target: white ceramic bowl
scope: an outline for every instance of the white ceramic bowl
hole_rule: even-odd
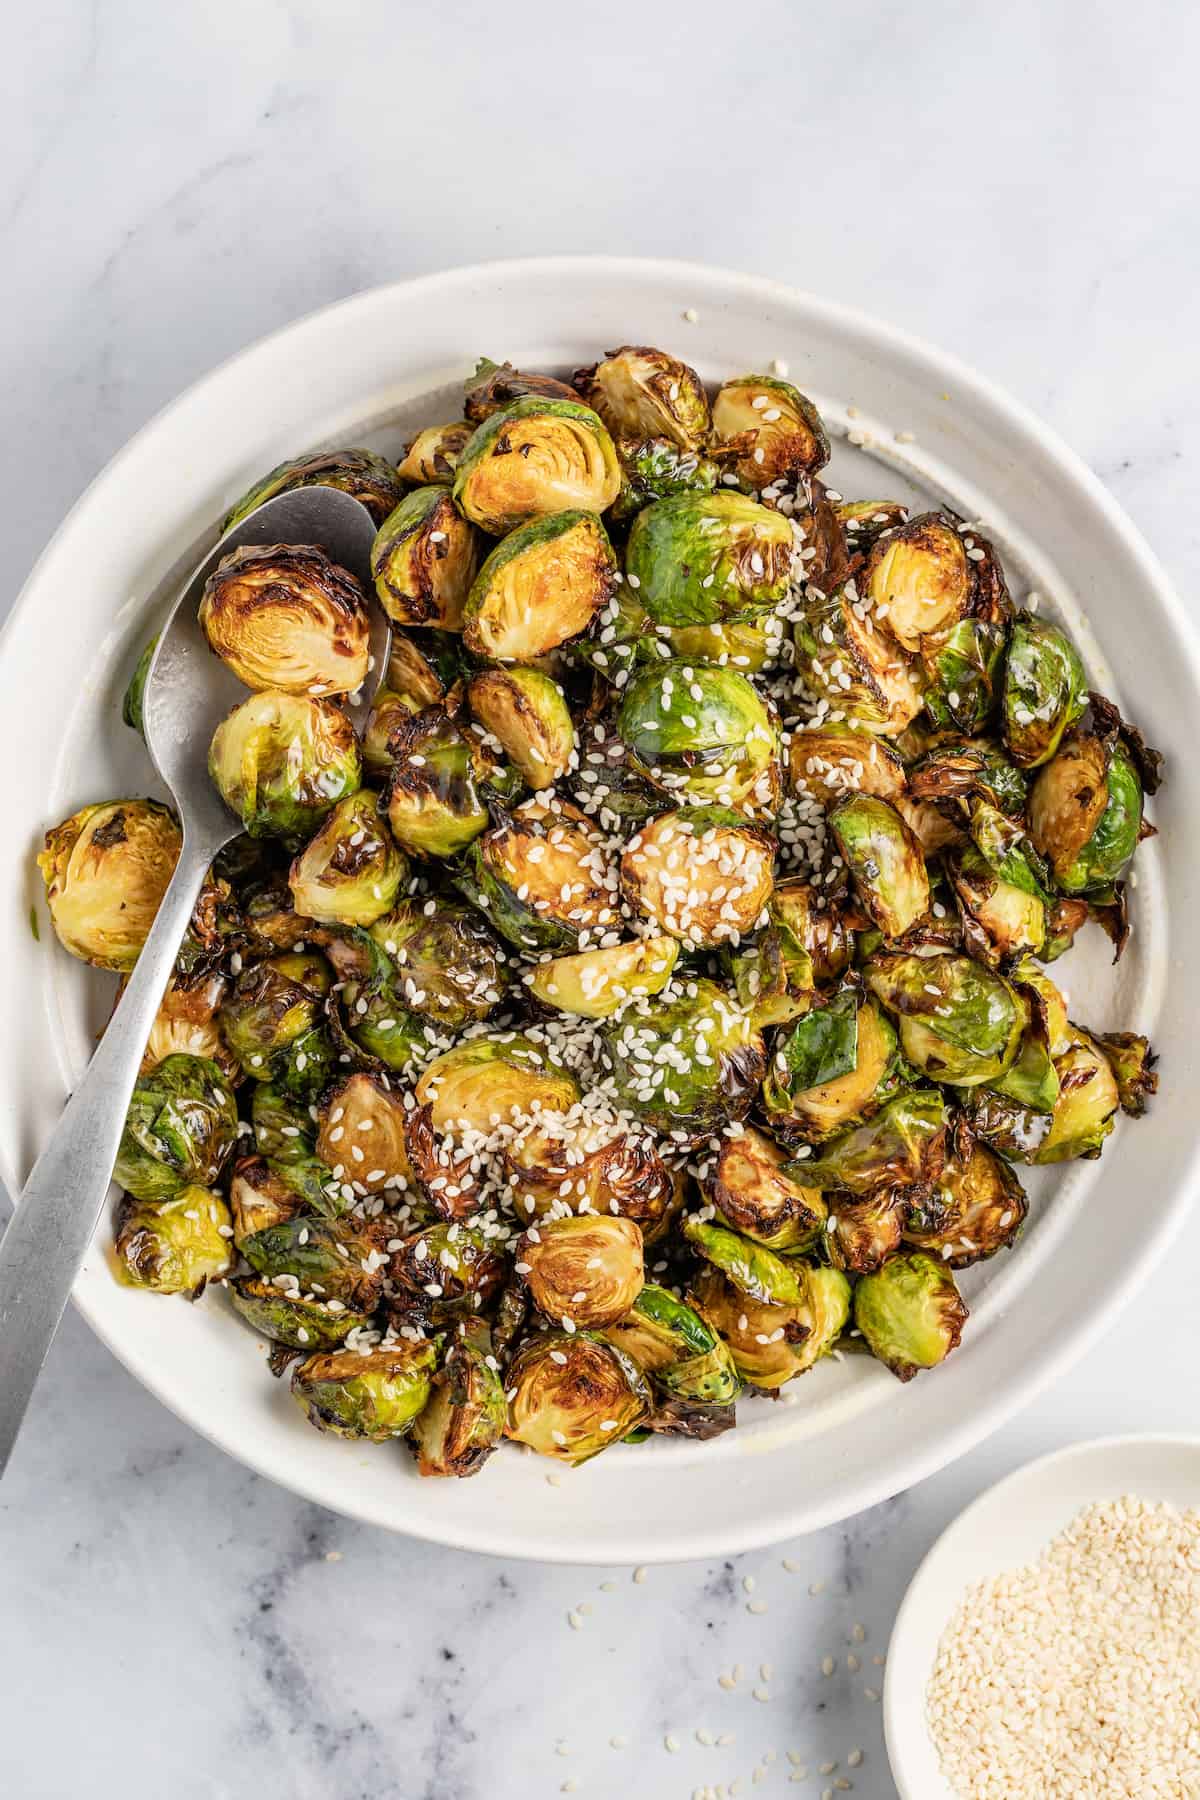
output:
[[[125,679],[167,596],[202,551],[222,509],[274,462],[317,445],[366,442],[395,450],[413,426],[457,415],[459,384],[481,352],[534,368],[568,369],[623,341],[662,343],[715,380],[784,359],[794,380],[816,397],[838,439],[831,479],[851,495],[941,496],[986,523],[1002,548],[1018,595],[1031,583],[1058,604],[1079,636],[1097,684],[1121,700],[1169,755],[1171,780],[1153,810],[1164,836],[1142,854],[1134,942],[1114,973],[1098,930],[1067,965],[1074,1009],[1088,1023],[1152,1030],[1162,1055],[1163,1089],[1152,1123],[1118,1129],[1102,1160],[1036,1179],[1031,1221],[1018,1248],[966,1278],[974,1315],[963,1346],[943,1369],[904,1388],[863,1357],[823,1363],[779,1404],[746,1403],[743,1427],[706,1446],[677,1441],[616,1450],[551,1484],[545,1461],[502,1452],[471,1482],[418,1481],[402,1449],[358,1449],[311,1431],[219,1295],[194,1308],[119,1288],[108,1271],[102,1232],[75,1287],[79,1307],[126,1365],[185,1420],[261,1472],[330,1507],[380,1525],[479,1550],[569,1561],[678,1559],[741,1550],[840,1519],[915,1482],[974,1444],[1082,1351],[1139,1283],[1184,1212],[1194,1178],[1196,960],[1174,946],[1200,907],[1200,762],[1190,751],[1200,704],[1200,661],[1190,627],[1159,566],[1100,484],[1034,419],[956,362],[871,320],[765,281],[683,264],[568,258],[473,267],[366,293],[301,321],[236,357],[177,400],[118,455],[69,515],[33,573],[0,640],[0,766],[10,771],[7,875],[0,924],[7,1003],[0,1018],[0,1079],[10,1100],[0,1127],[0,1173],[16,1188],[48,1133],[112,1001],[107,980],[68,958],[51,939],[32,858],[44,828],[87,801],[154,787],[140,742],[118,720]],[[849,448],[847,405],[871,448]],[[30,938],[30,905],[43,917],[40,948]]]
[[[884,1695],[885,1736],[894,1779],[902,1800],[954,1800],[953,1790],[943,1777],[925,1719],[925,1693],[941,1636],[967,1589],[979,1582],[1034,1561],[1083,1507],[1129,1495],[1186,1509],[1200,1506],[1200,1437],[1153,1436],[1101,1439],[1073,1445],[1020,1468],[978,1497],[944,1532],[921,1563],[904,1597],[888,1648]]]

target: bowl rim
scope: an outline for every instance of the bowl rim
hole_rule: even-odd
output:
[[[307,328],[381,304],[402,293],[411,300],[513,278],[552,284],[595,274],[680,288],[692,281],[713,299],[722,293],[771,304],[871,342],[884,357],[905,360],[953,381],[963,402],[977,400],[1014,431],[1037,442],[1113,532],[1151,590],[1187,664],[1189,680],[1200,695],[1200,634],[1157,556],[1102,482],[1052,428],[990,379],[929,341],[860,310],[775,280],[696,261],[609,255],[569,255],[503,259],[461,265],[367,288],[308,312],[247,344],[203,373],[155,412],[101,468],[64,515],[24,581],[0,632],[0,667],[19,619],[32,607],[47,560],[100,484],[140,454],[144,443],[211,384]],[[957,1424],[919,1442],[878,1477],[858,1479],[851,1513],[832,1499],[825,1504],[774,1501],[741,1528],[710,1535],[702,1519],[680,1525],[671,1541],[649,1552],[631,1528],[622,1551],[627,1560],[668,1562],[757,1549],[833,1523],[894,1496],[960,1457],[1030,1402],[1092,1346],[1151,1272],[1176,1236],[1200,1187],[1200,1144],[1196,1146],[1152,1228],[1136,1235],[1102,1302],[1037,1363],[992,1391]],[[564,1549],[511,1538],[502,1517],[486,1530],[446,1515],[446,1530],[427,1529],[422,1521],[391,1521],[345,1507],[347,1515],[451,1547],[527,1560],[606,1565],[622,1560],[609,1538],[603,1554],[589,1553],[585,1534]],[[133,1358],[93,1316],[85,1296],[76,1291],[73,1300],[101,1341],[174,1415],[240,1462],[319,1505],[338,1507],[315,1479],[281,1470],[252,1443],[232,1449],[214,1434],[198,1408],[168,1394],[150,1358]],[[0,1124],[0,1173],[14,1198],[17,1194],[15,1131]]]

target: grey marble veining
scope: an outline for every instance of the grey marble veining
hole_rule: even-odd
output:
[[[767,0],[741,18],[707,0],[670,11],[614,0],[599,14],[523,0],[503,13],[477,0],[421,9],[369,0],[222,0],[167,8],[141,0],[44,0],[8,34],[0,71],[4,536],[2,594],[13,594],[62,513],[126,437],[184,385],[266,330],[372,282],[498,255],[597,250],[685,256],[754,270],[824,292],[922,332],[1004,382],[1056,425],[1132,512],[1187,594],[1200,570],[1194,299],[1200,268],[1194,192],[1200,17],[1160,0],[1129,7],[1019,0],[997,9],[858,3],[820,10]],[[769,1552],[660,1570],[579,1571],[461,1556],[350,1525],[255,1478],[177,1423],[71,1317],[54,1349],[34,1414],[0,1498],[0,1794],[130,1800],[536,1800],[574,1790],[592,1800],[683,1800],[697,1790],[813,1797],[844,1776],[857,1800],[894,1800],[882,1744],[877,1667],[904,1584],[945,1521],[995,1476],[1062,1442],[1100,1432],[1194,1427],[1194,1226],[1154,1281],[1078,1368],[985,1445],[918,1489],[841,1526]]]

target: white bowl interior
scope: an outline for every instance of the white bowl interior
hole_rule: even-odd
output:
[[[0,1025],[0,1071],[14,1100],[0,1133],[3,1174],[12,1186],[24,1177],[110,1009],[112,984],[59,951],[49,930],[32,857],[44,828],[88,800],[156,790],[140,741],[119,722],[120,699],[129,670],[169,596],[206,547],[214,520],[254,477],[284,457],[325,443],[367,443],[394,453],[413,427],[457,414],[460,381],[481,351],[539,369],[568,369],[619,341],[662,342],[714,380],[783,358],[839,434],[850,425],[869,439],[861,450],[839,438],[830,479],[850,496],[948,499],[998,541],[1017,597],[1035,587],[1078,635],[1095,684],[1118,699],[1169,757],[1170,782],[1151,809],[1163,836],[1140,853],[1133,942],[1116,970],[1097,929],[1058,967],[1081,1023],[1150,1031],[1162,1055],[1164,1086],[1152,1123],[1118,1128],[1101,1161],[1035,1175],[1030,1222],[1017,1249],[963,1278],[973,1315],[963,1347],[940,1372],[904,1388],[862,1356],[826,1362],[776,1402],[745,1402],[740,1429],[709,1445],[661,1441],[616,1451],[551,1483],[546,1462],[508,1450],[469,1483],[418,1481],[403,1449],[356,1449],[313,1432],[265,1369],[263,1352],[217,1293],[194,1308],[119,1288],[105,1264],[107,1228],[100,1233],[77,1284],[76,1299],[101,1337],[169,1406],[236,1456],[326,1505],[382,1525],[479,1549],[581,1562],[682,1557],[745,1548],[843,1517],[938,1467],[997,1423],[1096,1331],[1142,1273],[1180,1215],[1194,1165],[1187,1096],[1195,1060],[1187,1028],[1197,981],[1171,935],[1200,898],[1200,853],[1186,825],[1197,813],[1197,778],[1185,753],[1200,694],[1195,649],[1179,608],[1147,551],[1096,483],[1047,434],[958,366],[871,323],[762,282],[679,265],[571,259],[469,270],[369,293],[307,319],[234,359],[181,398],[126,448],[77,505],[37,567],[2,639],[8,705],[0,723],[6,765],[22,775],[9,801],[13,860],[0,909],[0,940],[14,993]],[[42,921],[40,949],[30,939],[31,906]]]

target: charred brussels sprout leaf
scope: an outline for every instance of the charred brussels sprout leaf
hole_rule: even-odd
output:
[[[588,1018],[609,1018],[630,1000],[658,994],[668,985],[680,951],[677,942],[671,937],[652,937],[557,958],[536,965],[526,978],[530,993],[545,1005]]]
[[[929,880],[921,844],[911,828],[890,803],[869,794],[851,794],[839,802],[830,813],[829,824],[864,907],[885,938],[899,937],[927,913],[930,905]]]
[[[214,1187],[234,1146],[237,1127],[237,1111],[233,1093],[215,1061],[178,1053],[163,1060],[147,1075],[139,1077],[130,1100],[113,1178],[138,1200],[149,1202],[169,1201],[184,1186]]]
[[[460,456],[455,473],[454,498],[468,518],[492,535],[502,535],[534,518],[578,510],[600,515],[616,500],[620,487],[620,467],[613,442],[599,416],[587,406],[563,399],[526,396],[493,413],[480,424]]]
[[[759,1088],[765,1066],[764,1042],[745,1012],[718,985],[703,979],[688,983],[687,991],[653,1004],[639,1002],[628,1007],[621,1017],[602,1025],[600,1035],[620,1105],[663,1132],[682,1131],[699,1138],[732,1120],[744,1118]]]
[[[568,1111],[580,1098],[575,1078],[564,1068],[555,1066],[548,1052],[532,1040],[512,1032],[502,1036],[472,1038],[439,1055],[423,1072],[415,1088],[419,1105],[431,1104],[433,1127],[440,1131],[467,1129],[489,1136],[497,1124],[540,1111]]]
[[[592,938],[620,928],[616,875],[608,864],[602,832],[581,812],[563,801],[529,800],[475,842],[457,885],[486,912],[491,925],[519,949],[552,950],[586,947]]]
[[[308,838],[339,799],[358,790],[361,780],[361,757],[354,728],[346,712],[335,702],[271,691],[252,694],[217,726],[209,752],[209,773],[227,806],[242,820],[245,831],[254,837],[277,837],[292,843]]]
[[[295,1349],[330,1348],[343,1342],[350,1332],[368,1326],[369,1316],[346,1307],[339,1301],[325,1301],[315,1296],[306,1296],[291,1287],[285,1289],[266,1278],[249,1275],[231,1283],[230,1296],[234,1307],[252,1329],[276,1343]]]
[[[711,425],[708,398],[698,375],[689,365],[655,348],[644,346],[624,346],[589,368],[577,370],[573,378],[575,388],[598,413],[615,436],[635,437],[652,436],[666,439],[686,452],[704,448]]]
[[[1153,1068],[1157,1060],[1147,1039],[1139,1034],[1122,1032],[1110,1034],[1100,1034],[1097,1038],[1117,1083],[1121,1109],[1131,1117],[1140,1117],[1145,1113],[1147,1100],[1156,1093],[1159,1080]]]
[[[408,873],[408,861],[394,843],[386,824],[379,816],[378,795],[365,789],[338,802],[291,866],[289,881],[297,914],[329,924],[368,925],[386,913],[393,904]]]
[[[649,1137],[613,1128],[607,1120],[577,1118],[572,1114],[542,1114],[519,1134],[504,1154],[509,1206],[521,1222],[601,1215],[634,1222],[649,1245],[665,1232],[676,1206],[676,1184]]]
[[[902,1246],[903,1189],[886,1188],[866,1195],[834,1194],[829,1202],[829,1228],[825,1237],[827,1253],[834,1267],[859,1275],[875,1272]]]
[[[583,1328],[597,1329],[614,1324],[631,1309],[644,1283],[642,1235],[638,1225],[628,1218],[603,1215],[575,1215],[544,1221],[519,1240],[515,1248],[517,1272],[523,1274],[536,1307],[546,1318]]]
[[[626,577],[653,623],[673,628],[713,624],[744,615],[773,610],[788,594],[795,551],[790,523],[785,516],[742,495],[721,490],[710,495],[685,494],[653,503],[638,514],[630,531],[626,552]]]
[[[969,946],[984,962],[994,967],[1026,952],[1039,952],[1046,937],[1045,907],[1040,896],[999,877],[980,853],[970,847],[951,855],[948,864],[949,877],[959,903]]]
[[[456,1338],[432,1384],[429,1400],[412,1427],[411,1435],[417,1455],[418,1473],[424,1477],[468,1477],[477,1473],[502,1439],[506,1416],[504,1386],[494,1357],[488,1346],[486,1330]]]
[[[849,965],[855,939],[836,908],[806,882],[794,877],[777,884],[769,906],[768,925],[752,944],[743,945],[730,960],[738,1001],[752,1013],[758,1026],[785,1024],[807,1012],[814,1002],[814,989],[835,982]]]
[[[1121,1097],[1114,1070],[1097,1041],[1073,1026],[1069,1047],[1054,1061],[1060,1088],[1049,1131],[1034,1152],[1032,1160],[1039,1165],[1071,1159],[1094,1159],[1100,1156],[1103,1143],[1112,1130]]]
[[[1040,770],[1030,791],[1029,810],[1031,832],[1038,849],[1049,859],[1057,886],[1070,895],[1103,894],[1126,870],[1142,833],[1142,788],[1133,762],[1122,742],[1076,732]]]
[[[908,789],[915,800],[945,804],[960,802],[967,806],[973,799],[980,798],[997,811],[1015,819],[1023,816],[1026,799],[1026,778],[997,747],[984,739],[971,742],[941,745],[926,752],[908,771]]]
[[[148,1036],[140,1072],[146,1074],[169,1055],[183,1053],[213,1059],[228,1079],[237,1079],[240,1067],[222,1039],[216,1018],[227,986],[224,976],[200,974],[194,977],[172,976]]]
[[[806,1372],[833,1349],[849,1318],[851,1290],[846,1276],[832,1267],[816,1267],[797,1261],[792,1271],[803,1292],[799,1303],[762,1302],[752,1298],[710,1266],[700,1273],[690,1295],[701,1316],[718,1332],[729,1349],[738,1374],[755,1387],[769,1391]]]
[[[671,936],[697,948],[737,941],[761,922],[774,885],[774,841],[769,832],[722,807],[690,807],[663,814],[645,824],[627,843],[620,869],[623,894],[631,909]]]
[[[660,437],[619,437],[616,446],[622,472],[621,491],[609,514],[616,524],[627,524],[649,503],[685,494],[710,495],[717,486],[719,472],[717,464],[695,450],[683,449],[669,439]]]
[[[794,626],[798,670],[806,687],[845,717],[889,735],[898,735],[914,722],[922,707],[924,683],[918,667],[873,623],[871,615],[864,610],[851,583],[828,594],[814,598],[810,584],[809,597]]]
[[[815,1006],[775,1042],[763,1088],[763,1105],[769,1121],[786,1136],[819,1143],[869,1118],[896,1092],[901,1082],[896,1032],[880,1009],[854,989],[845,989],[826,1003]]]
[[[343,1206],[328,1168],[309,1155],[298,1154],[288,1162],[255,1155],[241,1157],[234,1166],[230,1187],[230,1203],[234,1240],[238,1246],[257,1233],[283,1223],[310,1208],[324,1216],[335,1217]]]
[[[364,595],[357,579],[315,546],[245,544],[226,555],[206,581],[198,615],[209,646],[248,688],[311,696],[345,694],[359,689],[368,674],[369,624]]]
[[[983,730],[992,714],[1007,636],[1004,624],[971,617],[956,625],[929,659],[930,680],[923,697],[926,710],[935,727],[973,734]]]
[[[169,809],[151,800],[121,800],[85,807],[45,834],[45,847],[37,859],[44,882],[52,924],[61,944],[74,956],[97,967],[126,974],[133,969],[175,868],[181,845],[180,829]]]
[[[474,429],[469,421],[455,420],[447,424],[425,428],[417,434],[407,446],[396,473],[404,480],[419,485],[445,485],[451,482],[460,456]],[[401,496],[397,494],[395,502],[387,508],[384,516],[393,511]]]
[[[1018,1053],[1025,1021],[1023,1004],[1009,983],[968,956],[952,954],[926,955],[882,952],[872,957],[863,970],[865,981],[882,1005],[897,1017],[902,1049],[909,1062],[925,1076],[943,1083],[966,1086],[995,1080],[1010,1066]]]
[[[1018,613],[1011,628],[1002,692],[1002,723],[1005,745],[1013,761],[1023,768],[1038,767],[1050,760],[1066,732],[1082,714],[1087,704],[1086,677],[1077,651],[1067,634],[1048,620],[1029,613]]]
[[[575,727],[562,687],[543,671],[531,668],[493,669],[481,671],[468,684],[468,701],[475,719],[497,740],[505,754],[534,791],[550,787],[569,772],[575,760],[577,741]]]
[[[618,730],[638,770],[673,797],[697,804],[715,803],[751,812],[770,810],[777,794],[779,741],[772,714],[750,681],[733,669],[670,661],[640,672],[628,684],[618,714]]]
[[[949,1268],[922,1251],[893,1256],[881,1269],[860,1279],[854,1291],[854,1320],[871,1350],[901,1381],[909,1381],[922,1370],[936,1366],[959,1344],[968,1313]]]
[[[452,631],[461,630],[467,597],[483,551],[478,532],[460,513],[447,487],[434,485],[415,489],[403,498],[381,525],[371,551],[371,569],[379,602],[390,618],[403,625],[440,627]]]
[[[698,1255],[718,1269],[741,1293],[761,1302],[796,1306],[804,1303],[806,1270],[802,1263],[784,1259],[763,1245],[723,1226],[691,1217],[683,1221],[683,1234]]]
[[[244,971],[221,1007],[219,1021],[224,1041],[246,1074],[257,1080],[268,1081],[280,1073],[279,1055],[312,1031],[323,1015],[323,1001],[331,983],[331,971],[321,956],[310,953],[293,952],[273,958]]]
[[[311,1424],[341,1437],[380,1443],[406,1434],[427,1403],[437,1359],[436,1347],[429,1342],[398,1341],[362,1352],[355,1349],[316,1353],[297,1365],[291,1379],[291,1392]]]
[[[547,1456],[577,1466],[621,1439],[644,1421],[650,1409],[650,1391],[646,1377],[634,1359],[617,1346],[594,1334],[547,1331],[527,1341],[512,1360],[505,1375],[508,1398],[507,1436]]]
[[[742,1385],[726,1344],[695,1309],[664,1288],[647,1284],[624,1319],[609,1328],[605,1335],[650,1375],[655,1387],[680,1400],[708,1406],[726,1406],[736,1400]]]
[[[916,1200],[907,1207],[903,1230],[904,1240],[938,1257],[948,1268],[962,1268],[989,1257],[1014,1242],[1026,1217],[1027,1203],[1019,1180],[1003,1159],[977,1140],[961,1120],[952,1132],[950,1153],[931,1193],[915,1189]]]
[[[474,374],[464,383],[464,410],[467,421],[478,424],[518,400],[531,397],[562,400],[577,404],[578,395],[572,387],[552,377],[519,371],[507,362],[498,364],[488,357],[480,357]]]
[[[311,1155],[315,1137],[315,1126],[306,1106],[274,1082],[255,1083],[251,1099],[250,1108],[256,1148],[263,1157],[283,1160],[291,1160]]]
[[[121,1204],[116,1223],[113,1259],[117,1278],[124,1284],[163,1293],[195,1295],[208,1281],[224,1275],[232,1264],[230,1215],[222,1197],[201,1185],[185,1185],[171,1198],[156,1203],[128,1197]]]
[[[373,938],[395,965],[395,981],[407,1009],[429,1016],[435,1024],[455,1029],[488,1015],[501,1002],[509,981],[508,967],[500,947],[475,910],[461,902],[440,897],[435,901],[405,900],[370,927]]]
[[[822,1195],[785,1170],[786,1153],[763,1133],[748,1126],[738,1134],[724,1137],[712,1167],[705,1179],[706,1195],[721,1221],[736,1232],[772,1250],[795,1253],[811,1249],[819,1241],[826,1223],[826,1206]]]
[[[510,532],[489,554],[473,582],[464,615],[464,642],[471,652],[493,662],[522,661],[540,657],[583,632],[611,595],[617,564],[601,519],[590,511],[568,510],[534,518]]]
[[[327,486],[349,493],[363,504],[378,524],[401,498],[402,486],[398,471],[384,458],[367,449],[344,449],[318,452],[282,463],[259,481],[226,513],[220,528],[222,536],[267,501],[282,493],[309,486]]]
[[[723,383],[713,404],[714,454],[730,466],[744,487],[757,490],[782,480],[816,473],[829,459],[830,443],[816,406],[793,385],[774,377],[750,374]]]
[[[943,1165],[945,1150],[946,1115],[944,1098],[935,1088],[905,1091],[887,1103],[872,1119],[825,1144],[814,1156],[787,1165],[788,1171],[800,1180],[822,1191],[841,1188],[860,1196],[886,1184],[929,1180]]]
[[[406,851],[421,856],[441,858],[456,856],[488,826],[488,798],[510,797],[514,779],[473,730],[462,727],[436,706],[399,723],[388,744],[395,759],[385,795],[388,820],[393,837]]]

